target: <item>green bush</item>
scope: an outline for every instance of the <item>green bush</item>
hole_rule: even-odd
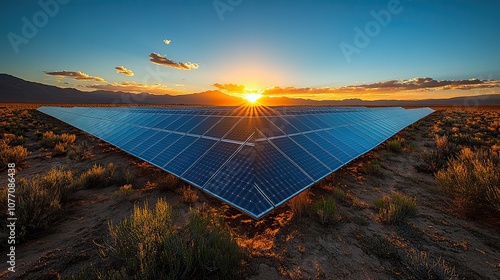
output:
[[[180,229],[173,224],[173,216],[172,207],[160,198],[153,209],[149,209],[147,203],[142,207],[136,205],[130,217],[116,225],[109,223],[111,241],[104,254],[118,260],[118,267],[108,275],[114,275],[118,273],[124,278],[145,279],[237,279],[241,272],[241,265],[244,257],[244,253],[234,240],[221,218],[208,211],[203,212],[196,210],[191,211],[188,224]],[[98,271],[88,273],[87,278],[98,278]]]
[[[330,198],[331,199],[326,200],[323,198],[322,200],[315,203],[313,208],[316,213],[318,216],[321,224],[323,224],[327,223],[330,218],[331,217],[335,214],[336,208],[335,202]]]
[[[412,197],[402,194],[396,193],[390,196],[384,196],[380,199],[375,200],[374,203],[375,206],[378,211],[378,216],[381,221],[388,224],[397,224],[403,221],[408,217],[416,214],[416,199]]]
[[[386,146],[388,150],[394,153],[400,153],[402,150],[402,144],[400,140],[389,140],[391,141],[387,141]]]
[[[463,214],[472,214],[482,209],[488,208],[500,214],[500,157],[488,149],[482,149],[477,151],[473,151],[468,148],[464,148],[457,157],[450,159],[446,168],[438,172],[435,177],[439,186],[445,190],[453,199],[456,205],[465,212]]]
[[[372,175],[376,177],[382,178],[385,176],[384,175],[380,161],[377,159],[373,159],[366,163],[362,166],[362,172],[366,174]]]
[[[18,218],[19,230],[18,234],[21,240],[25,237],[33,233],[47,229],[59,218],[62,211],[62,206],[68,199],[68,197],[74,187],[73,182],[73,176],[72,172],[61,168],[53,168],[43,175],[36,175],[29,180],[21,179],[18,181],[16,189],[18,202],[17,203],[16,215]]]

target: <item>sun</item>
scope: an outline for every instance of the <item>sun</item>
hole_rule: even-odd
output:
[[[249,94],[245,94],[244,97],[249,103],[253,103],[257,102],[258,99],[262,97],[262,94],[258,93],[247,93]]]

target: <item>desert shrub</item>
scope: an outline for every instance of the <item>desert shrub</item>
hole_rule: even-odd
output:
[[[409,278],[410,277],[413,279],[459,279],[454,267],[449,265],[443,260],[440,258],[436,260],[429,257],[427,253],[419,251],[411,250],[406,253],[407,254],[402,256],[402,262],[406,267]]]
[[[451,195],[454,201],[459,208],[464,210],[464,214],[471,214],[483,208],[489,208],[500,213],[500,157],[488,149],[481,149],[474,152],[468,148],[464,148],[457,157],[450,159],[447,167],[436,174],[436,178],[438,185]]]
[[[388,150],[394,153],[399,153],[401,152],[403,147],[402,144],[401,140],[397,139],[395,140],[391,140],[387,141],[386,146]]]
[[[69,149],[68,150],[68,156],[70,159],[77,160],[82,160],[86,158],[90,148],[88,143],[86,142],[88,141],[82,141],[80,144],[76,145],[75,144],[71,145]]]
[[[239,275],[244,253],[232,237],[228,229],[223,223],[220,217],[209,211],[192,210],[190,214],[188,224],[180,229],[173,224],[173,208],[160,198],[153,209],[149,209],[146,203],[143,208],[136,205],[130,217],[116,225],[109,223],[111,242],[107,247],[106,254],[118,260],[120,265],[118,269],[125,278],[148,279],[233,279]]]
[[[59,135],[51,131],[47,131],[42,134],[41,145],[42,147],[47,148],[54,148],[57,143],[70,144],[74,143],[76,139],[76,135],[72,134],[66,134],[66,133]]]
[[[157,177],[156,183],[157,182],[158,183],[158,187],[163,190],[174,191],[180,186],[181,182],[181,180],[177,177],[171,174],[167,174],[167,175],[162,174]]]
[[[63,133],[61,136],[61,142],[63,143],[70,144],[74,143],[76,139],[76,135],[74,134],[69,134]]]
[[[333,187],[333,191],[332,193],[335,198],[339,201],[343,203],[346,203],[348,200],[347,196],[346,191],[344,191],[341,187],[340,189],[340,185],[336,185],[338,186]]]
[[[323,198],[322,200],[318,201],[315,203],[313,208],[315,212],[318,216],[321,224],[323,224],[327,223],[330,218],[331,217],[335,214],[336,208],[335,202],[331,199],[326,200]]]
[[[425,151],[425,152],[417,157],[417,162],[414,166],[418,172],[429,173],[434,173],[442,169],[446,165],[447,161],[447,156],[441,151],[436,149],[429,152]]]
[[[81,188],[96,188],[105,187],[109,181],[109,174],[106,170],[105,168],[100,165],[94,163],[93,167],[82,174],[81,175],[79,179],[79,184]]]
[[[16,189],[18,199],[16,213],[18,218],[19,234],[21,240],[28,235],[47,229],[59,218],[62,211],[62,206],[67,200],[69,195],[73,189],[73,176],[72,172],[61,168],[53,168],[43,175],[36,175],[29,180],[19,179]]]
[[[443,151],[448,151],[449,149],[449,144],[448,137],[445,135],[441,136],[437,135],[435,137],[435,144],[437,149]]]
[[[25,161],[26,158],[29,154],[28,150],[22,146],[16,146],[12,147],[2,140],[1,142],[0,140],[0,161],[2,165],[1,164],[0,170],[6,168],[8,163],[15,163],[17,167],[18,166],[23,165]]]
[[[54,147],[53,150],[52,155],[56,157],[57,156],[62,156],[66,155],[67,151],[66,152],[66,147],[65,145],[61,143],[57,143]]]
[[[310,206],[312,202],[312,201],[309,196],[310,192],[308,189],[307,189],[291,199],[288,202],[289,207],[291,208],[295,216],[300,217],[306,213]]]
[[[403,221],[408,217],[416,214],[416,199],[412,197],[398,193],[394,193],[393,195],[389,196],[383,196],[382,198],[374,200],[374,204],[378,212],[378,218],[383,222],[389,224],[397,224]]]
[[[124,174],[123,178],[126,184],[132,184],[134,181],[136,176],[135,173],[129,170],[126,170]]]
[[[372,159],[367,163],[362,166],[362,172],[366,174],[372,175],[377,177],[382,178],[384,177],[384,173],[383,172],[382,167],[379,160],[377,159]]]
[[[7,145],[11,146],[15,146],[22,145],[25,143],[25,140],[23,136],[22,135],[18,136],[14,135],[16,134],[5,133],[2,135],[2,139]]]
[[[132,194],[134,191],[131,184],[128,184],[121,186],[118,190],[113,193],[114,197],[119,198],[123,198]]]
[[[183,186],[180,191],[182,196],[181,197],[180,201],[183,203],[189,204],[193,204],[195,202],[199,200],[199,198],[196,192],[189,186]]]

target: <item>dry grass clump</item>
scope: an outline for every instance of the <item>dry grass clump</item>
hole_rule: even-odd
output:
[[[113,196],[116,198],[124,198],[134,193],[134,190],[131,184],[128,184],[121,186],[118,190],[113,193]]]
[[[416,214],[416,199],[412,197],[399,193],[395,193],[390,196],[384,196],[380,199],[375,200],[374,203],[375,206],[378,211],[378,218],[383,222],[389,224],[397,224],[403,221],[408,217]]]
[[[402,262],[406,267],[408,276],[412,279],[459,279],[454,267],[449,265],[443,260],[440,258],[436,260],[429,257],[426,252],[417,251],[413,249],[402,256]]]
[[[79,144],[72,144],[67,150],[67,154],[70,159],[77,160],[83,160],[87,158],[89,154],[89,152],[91,148],[88,143],[87,141],[83,141]]]
[[[143,207],[136,205],[130,217],[116,224],[109,222],[110,243],[105,246],[104,255],[114,260],[112,269],[101,271],[94,269],[83,271],[73,279],[201,279],[235,279],[241,277],[242,262],[245,254],[233,238],[220,217],[209,211],[191,210],[189,217],[188,224],[180,228],[174,225],[172,207],[160,198],[153,209],[149,209],[146,202]]]
[[[189,186],[185,186],[180,189],[181,196],[180,201],[183,203],[189,204],[190,205],[198,201],[199,199],[199,198],[195,190],[194,190]]]
[[[28,150],[22,146],[18,145],[13,147],[8,145],[5,141],[1,140],[0,141],[0,161],[1,165],[0,170],[2,170],[6,168],[8,163],[14,163],[17,165],[15,166],[20,166],[24,164],[26,159],[26,158],[29,154]]]
[[[318,201],[314,204],[313,208],[316,214],[317,214],[321,224],[326,224],[330,219],[330,218],[334,216],[336,211],[336,205],[334,201],[330,198],[326,200],[323,198],[322,200]]]
[[[18,136],[17,136],[14,134],[9,133],[5,133],[1,136],[1,140],[3,140],[7,145],[11,146],[15,146],[22,145],[25,143],[25,139],[22,135]]]
[[[82,188],[95,188],[106,187],[110,181],[111,175],[105,168],[98,164],[94,164],[93,167],[82,174],[79,179],[79,186]]]
[[[165,176],[163,171],[162,174],[157,177],[156,182],[158,183],[158,187],[163,190],[174,191],[182,184],[181,180],[177,177],[171,174],[166,174]]]
[[[42,134],[41,145],[42,147],[47,148],[53,148],[57,145],[56,144],[60,143],[66,146],[75,142],[76,138],[76,135],[72,134],[68,134],[64,133],[60,135],[55,133],[51,131],[47,131]]]
[[[458,208],[464,211],[464,214],[472,214],[485,208],[490,209],[500,214],[500,157],[488,149],[482,149],[475,151],[465,147],[458,155],[450,160],[447,167],[437,173],[436,178],[438,185],[451,195]]]
[[[309,198],[310,194],[309,188],[294,197],[288,201],[288,205],[292,210],[295,216],[300,217],[304,215],[308,210],[309,209],[312,202],[313,201]]]

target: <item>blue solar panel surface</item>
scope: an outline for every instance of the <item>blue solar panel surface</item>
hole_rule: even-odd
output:
[[[204,191],[257,218],[262,216],[349,162],[372,149],[404,128],[433,112],[431,108],[406,109],[399,107],[377,108],[304,107],[172,107],[161,108],[145,107],[115,107],[111,108],[85,107],[40,107],[38,110],[97,137],[188,182]]]

